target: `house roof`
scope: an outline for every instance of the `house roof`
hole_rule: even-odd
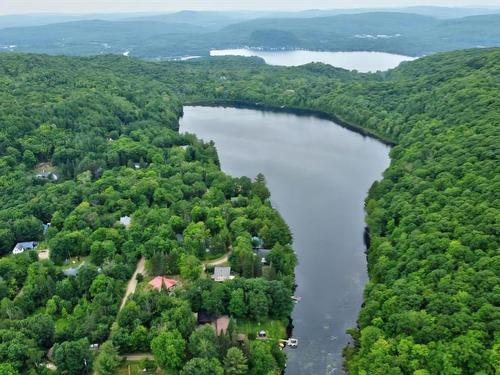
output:
[[[222,333],[226,333],[229,326],[230,318],[226,315],[217,318],[215,325],[216,325],[216,329],[217,335],[220,335]]]
[[[149,282],[149,285],[153,287],[153,288],[157,290],[161,290],[164,287],[168,290],[177,284],[177,280],[169,279],[165,277],[161,276],[157,276]]]
[[[214,273],[213,277],[216,278],[229,278],[231,269],[230,267],[215,267],[214,269]]]
[[[20,249],[34,249],[37,245],[38,244],[34,241],[31,241],[27,242],[21,242],[16,244],[15,247],[15,248]]]

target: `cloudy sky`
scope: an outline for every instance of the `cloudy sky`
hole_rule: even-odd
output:
[[[270,10],[294,10],[320,8],[324,9],[370,7],[396,7],[418,5],[441,5],[448,6],[479,5],[500,6],[500,0],[482,0],[478,1],[470,0],[305,0],[208,0],[0,0],[0,14],[33,13],[59,13],[63,12],[76,13],[110,12],[173,11],[186,9],[201,10],[229,10],[233,9]]]

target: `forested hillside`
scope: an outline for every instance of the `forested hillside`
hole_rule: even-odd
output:
[[[9,51],[73,55],[122,54],[128,52],[131,56],[158,59],[176,58],[182,56],[207,56],[212,49],[251,47],[262,49],[304,49],[326,51],[380,51],[415,56],[464,48],[495,47],[500,45],[500,36],[498,32],[500,14],[490,14],[444,20],[410,13],[380,12],[321,16],[322,12],[313,17],[300,13],[288,16],[278,13],[271,17],[218,13],[193,13],[115,20],[84,20],[27,27],[20,27],[0,29],[0,50]]]
[[[196,352],[196,341],[211,335],[194,331],[189,319],[170,320],[168,316],[190,316],[191,310],[225,313],[255,321],[263,319],[281,320],[290,312],[289,299],[295,259],[289,247],[290,233],[280,217],[267,203],[268,192],[262,180],[234,179],[220,173],[214,146],[176,132],[181,103],[201,100],[317,110],[397,144],[391,152],[392,163],[381,182],[374,184],[366,201],[367,219],[371,234],[368,262],[370,279],[356,328],[351,331],[356,343],[345,351],[349,374],[494,374],[499,366],[499,200],[500,49],[482,49],[439,54],[409,62],[388,73],[358,74],[316,63],[296,68],[269,67],[258,59],[226,58],[184,63],[151,63],[114,56],[78,58],[25,55],[1,55],[0,143],[2,179],[0,247],[5,254],[17,240],[44,239],[40,223],[53,222],[47,235],[52,261],[38,262],[28,254],[0,259],[2,361],[21,371],[35,367],[49,347],[56,341],[54,357],[65,367],[64,356],[85,337],[101,342],[108,338],[120,352],[145,350],[151,342],[176,343],[175,362],[161,362],[178,369],[189,358],[191,370],[207,357],[225,357],[227,344],[214,344],[217,349]],[[186,281],[185,293],[163,300],[155,293],[137,293],[118,314],[119,299],[140,255],[164,267],[160,272],[179,272]],[[205,245],[217,255],[234,246],[232,263],[244,277],[218,285],[208,280],[188,281],[205,256]],[[252,342],[248,350],[250,374],[260,374],[283,365],[283,357]],[[252,236],[261,236],[277,257],[270,272],[258,279],[262,271],[248,260]],[[77,278],[65,278],[61,272],[68,251],[70,256],[88,257]],[[61,174],[61,182],[40,182],[32,177],[42,162]],[[133,216],[129,231],[116,223],[123,214]],[[264,369],[258,365],[270,362],[272,367]],[[171,314],[158,313],[166,308]]]

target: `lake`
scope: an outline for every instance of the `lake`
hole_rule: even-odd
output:
[[[210,52],[211,56],[227,56],[231,55],[240,56],[257,56],[263,58],[267,64],[283,66],[298,66],[313,62],[320,62],[334,66],[350,70],[356,70],[360,72],[369,72],[382,71],[397,67],[401,62],[414,60],[415,58],[406,56],[381,52],[366,52],[362,51],[350,52],[329,52],[300,50],[286,51],[266,51],[247,49],[227,49],[223,50],[213,50]]]
[[[272,195],[272,202],[290,226],[294,237],[294,246],[300,262],[296,270],[297,295],[303,297],[293,311],[293,334],[299,341],[298,349],[288,349],[287,375],[321,374],[342,374],[342,349],[350,340],[345,330],[355,326],[367,277],[365,247],[363,240],[364,226],[364,202],[369,188],[374,181],[381,178],[382,173],[389,165],[389,147],[378,141],[346,129],[330,121],[315,117],[248,109],[187,106],[180,122],[180,131],[194,133],[206,141],[214,140],[219,154],[222,170],[231,175],[255,177],[261,171],[265,176]]]

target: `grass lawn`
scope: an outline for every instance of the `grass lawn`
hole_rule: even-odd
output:
[[[173,375],[177,375],[176,372],[173,372],[169,370],[156,369],[158,370],[152,372],[150,371],[143,371],[139,366],[139,362],[131,361],[124,361],[122,365],[118,368],[115,374],[118,375]],[[129,370],[129,365],[130,367],[130,373]]]
[[[236,331],[239,333],[243,333],[247,335],[252,334],[257,335],[259,331],[263,330],[267,332],[267,337],[273,339],[286,339],[286,328],[288,323],[286,321],[274,320],[266,320],[261,322],[260,324],[256,322],[245,320],[236,320]]]

